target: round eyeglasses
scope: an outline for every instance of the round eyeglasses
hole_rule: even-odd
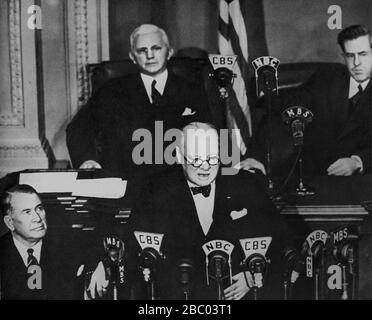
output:
[[[184,156],[184,158],[187,162],[193,166],[193,167],[198,168],[202,166],[204,162],[207,162],[209,166],[214,166],[218,164],[219,162],[219,158],[218,156],[214,156],[207,158],[209,159],[204,160],[200,158],[198,158],[190,159]]]

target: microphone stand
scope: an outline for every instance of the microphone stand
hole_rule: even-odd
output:
[[[224,300],[223,288],[222,281],[222,266],[221,261],[218,257],[216,260],[216,280],[217,284],[218,292],[217,300]]]
[[[266,142],[265,140],[266,146],[266,164],[267,162],[266,174],[268,182],[268,190],[271,197],[274,193],[274,184],[272,179],[271,148],[272,121],[272,107],[271,96],[273,88],[271,86],[268,77],[265,77],[264,86],[264,100],[266,107],[268,111],[268,121],[266,129]]]
[[[313,187],[307,186],[305,184],[303,178],[303,161],[302,157],[303,151],[303,145],[301,142],[301,144],[297,146],[299,155],[297,164],[298,166],[298,184],[294,191],[289,192],[288,194],[290,195],[303,196],[314,195],[315,191]]]
[[[348,259],[349,269],[349,273],[351,277],[351,300],[354,300],[355,298],[356,286],[356,281],[355,277],[356,277],[354,270],[354,251],[353,247],[349,247],[348,250]]]

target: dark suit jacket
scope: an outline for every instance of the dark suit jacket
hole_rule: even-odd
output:
[[[350,76],[346,67],[345,68],[332,70],[325,70],[314,75],[301,91],[302,99],[303,103],[313,110],[314,114],[314,121],[308,126],[308,130],[305,134],[305,155],[306,159],[310,159],[314,161],[315,170],[325,173],[329,165],[338,159],[344,157],[349,157],[352,155],[358,155],[362,160],[364,168],[364,172],[369,172],[371,168],[372,141],[372,95],[371,82],[369,83],[359,101],[354,112],[348,118],[348,107],[349,101],[348,97]]]
[[[133,141],[132,135],[138,129],[148,130],[152,135],[150,147],[152,151],[149,161],[154,164],[155,151],[154,144],[155,137],[154,133],[155,121],[162,121],[163,130],[158,138],[162,139],[165,131],[171,128],[181,128],[186,124],[193,121],[203,121],[212,122],[205,93],[202,88],[190,83],[169,71],[167,82],[158,107],[151,105],[139,73],[113,80],[95,94],[90,100],[77,114],[67,128],[67,144],[71,159],[74,167],[78,167],[86,160],[92,159],[97,161],[106,169],[115,176],[120,176],[137,181],[144,177],[161,170],[163,166],[146,164],[139,166],[132,161],[132,149],[144,139],[139,137],[137,141]],[[189,115],[182,115],[187,107],[190,111]],[[163,152],[163,148],[158,148],[157,152]],[[164,142],[164,150],[169,143]],[[99,145],[97,153],[97,141]]]
[[[1,299],[13,300],[56,299],[76,299],[82,296],[82,290],[78,291],[78,284],[75,275],[77,271],[77,266],[73,263],[70,252],[72,250],[71,246],[66,247],[61,243],[55,241],[49,237],[44,238],[41,251],[40,264],[42,275],[42,289],[36,289],[30,290],[27,285],[27,280],[31,274],[27,274],[27,269],[23,262],[22,258],[15,246],[10,232],[0,238],[0,265]]]
[[[233,275],[241,271],[239,264],[245,258],[238,239],[267,236],[273,236],[272,243],[268,250],[267,255],[272,261],[263,296],[267,298],[280,298],[279,288],[283,271],[280,256],[287,243],[288,232],[285,224],[266,194],[259,186],[254,175],[244,172],[234,176],[218,176],[216,183],[215,203],[213,215],[213,222],[207,235],[205,236],[199,222],[194,202],[181,168],[177,167],[161,176],[155,177],[145,187],[137,204],[134,208],[132,214],[132,224],[133,230],[159,233],[164,234],[162,250],[167,257],[164,264],[165,275],[162,279],[162,284],[167,287],[162,289],[163,298],[181,299],[180,290],[175,281],[176,277],[175,269],[177,261],[182,258],[188,258],[193,260],[195,268],[195,279],[191,298],[216,299],[216,291],[206,286],[205,257],[202,246],[205,242],[218,239],[227,240],[235,245],[232,257]],[[248,215],[233,221],[230,215],[233,210],[240,211],[245,208],[248,210]]]
[[[362,160],[365,174],[371,170],[372,138],[372,91],[370,82],[362,95],[352,116],[348,118],[349,90],[350,74],[345,66],[337,65],[320,68],[304,85],[297,89],[281,92],[279,97],[273,97],[273,120],[271,129],[272,149],[272,158],[274,169],[277,173],[282,174],[289,171],[295,157],[292,134],[289,126],[282,121],[281,113],[285,108],[297,105],[309,108],[314,114],[313,121],[305,128],[303,156],[305,173],[320,175],[327,174],[327,169],[336,159],[358,155]],[[263,149],[265,132],[262,125],[254,137],[252,149],[250,153],[264,162],[265,154]]]

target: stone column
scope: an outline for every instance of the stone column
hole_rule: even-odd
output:
[[[43,118],[39,112],[38,103],[40,91],[37,68],[36,30],[29,29],[27,23],[29,16],[27,9],[35,2],[27,0],[9,0],[1,2],[0,8],[1,22],[0,35],[1,47],[0,104],[0,174],[30,168],[47,168],[49,163],[52,159],[52,153],[48,147],[48,143],[41,129],[44,128]]]

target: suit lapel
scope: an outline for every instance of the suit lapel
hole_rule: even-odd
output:
[[[182,216],[182,220],[186,222],[184,226],[188,225],[192,227],[188,231],[190,235],[190,239],[199,239],[204,238],[204,233],[200,224],[195,204],[188,185],[181,168],[180,169],[173,182],[172,194],[171,195],[174,199],[174,203],[182,203],[182,207],[179,208],[178,214]]]
[[[133,75],[133,78],[128,85],[129,91],[129,93],[132,97],[133,102],[138,106],[138,108],[146,107],[151,106],[151,104],[145,88],[144,84],[140,75],[140,73],[136,73],[138,74]]]
[[[359,101],[357,105],[355,110],[352,115],[349,119],[347,119],[342,131],[341,131],[339,136],[338,139],[341,139],[352,131],[359,126],[361,121],[366,117],[370,117],[371,115],[371,110],[372,106],[371,104],[372,98],[371,81],[370,81]]]
[[[346,74],[340,78],[340,81],[336,81],[336,85],[331,88],[329,93],[329,97],[331,97],[331,101],[330,101],[329,105],[332,106],[330,112],[330,117],[336,117],[336,124],[337,122],[336,130],[338,135],[342,132],[342,128],[344,127],[348,120],[348,113],[349,103],[348,96],[349,88],[350,76]]]
[[[226,225],[225,223],[229,221],[229,217],[227,213],[229,210],[229,206],[231,197],[228,195],[229,185],[228,179],[227,179],[219,173],[216,180],[216,185],[213,216],[213,221],[209,231],[207,235],[210,235],[221,226]]]

